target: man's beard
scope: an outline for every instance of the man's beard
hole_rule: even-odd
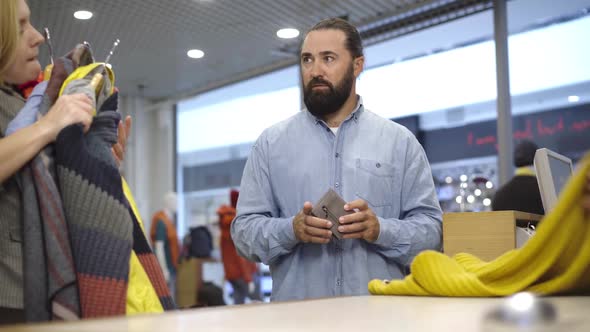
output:
[[[322,119],[327,115],[337,112],[344,104],[350,95],[355,78],[354,75],[353,66],[351,65],[340,83],[334,87],[331,83],[315,76],[303,89],[304,95],[304,102],[309,112],[315,116]],[[328,87],[329,91],[314,91],[312,86],[322,84]]]

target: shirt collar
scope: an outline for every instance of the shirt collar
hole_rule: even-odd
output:
[[[361,96],[357,94],[357,103],[354,110],[343,122],[345,122],[349,120],[349,119],[353,119],[356,123],[358,123],[358,119],[364,110],[363,101]],[[321,119],[316,117],[309,112],[305,106],[304,110],[308,117],[313,120],[315,124],[323,124],[327,126],[325,122]]]
[[[534,176],[536,175],[534,170],[532,167],[528,166],[523,166],[525,167],[520,167],[516,169],[515,174],[516,175],[522,176],[523,175]]]

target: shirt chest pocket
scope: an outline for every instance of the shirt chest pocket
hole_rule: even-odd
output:
[[[355,170],[355,192],[358,197],[365,200],[373,207],[381,207],[393,205],[393,185],[395,173],[395,168],[393,165],[379,161],[359,158],[355,160],[356,165]]]

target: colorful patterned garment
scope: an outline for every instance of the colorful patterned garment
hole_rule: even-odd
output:
[[[590,155],[587,155],[582,161],[577,173],[571,178],[560,195],[557,205],[543,220],[536,233],[522,248],[510,251],[490,262],[484,262],[469,254],[458,254],[451,258],[439,252],[429,251],[422,252],[416,257],[411,266],[412,273],[403,280],[384,281],[380,280],[372,280],[368,286],[370,293],[377,295],[402,295],[476,297],[504,296],[523,291],[529,291],[543,295],[560,294],[590,294],[590,215],[584,214],[582,206],[587,175],[590,170]]]
[[[160,210],[155,213],[152,219],[150,230],[150,238],[153,246],[155,246],[158,225],[161,223],[165,226],[166,232],[167,247],[169,250],[169,255],[166,259],[171,263],[173,273],[177,270],[180,252],[178,236],[177,237],[176,227],[172,220],[168,216],[163,210]],[[164,266],[161,268],[169,268]]]
[[[126,311],[127,315],[151,313],[160,313],[164,311],[163,307],[161,303],[163,301],[159,297],[156,290],[156,286],[160,288],[157,284],[153,284],[140,261],[136,252],[135,245],[136,241],[134,241],[134,250],[131,254],[130,266],[129,283],[127,293],[127,305]],[[123,180],[123,191],[129,203],[133,214],[136,218],[137,222],[142,233],[141,238],[145,239],[144,235],[145,231],[143,224],[131,191],[124,178]]]
[[[124,194],[122,180],[110,150],[117,139],[117,125],[121,118],[117,111],[117,93],[103,101],[88,133],[84,134],[81,125],[71,125],[60,132],[55,143],[44,150],[23,171],[23,191],[26,213],[24,223],[24,257],[25,309],[28,321],[39,321],[51,319],[75,319],[126,314],[126,309],[130,262],[133,268],[132,249],[137,256],[159,298],[163,309],[173,309],[174,305],[156,260],[149,247],[133,210]],[[46,113],[57,97],[59,79],[64,80],[77,64],[70,59],[62,58],[55,66],[39,111],[41,115]],[[90,78],[90,74],[71,82],[80,84],[77,92],[83,91],[85,85],[79,81]]]
[[[246,283],[250,283],[257,268],[256,263],[249,261],[243,257],[240,256],[237,252],[230,233],[231,224],[236,214],[236,210],[233,206],[223,205],[216,211],[219,217],[219,225],[221,230],[220,243],[221,255],[224,268],[225,279],[232,281],[243,279]]]
[[[74,260],[70,240],[70,235],[58,186],[56,182],[55,167],[53,161],[54,145],[48,145],[24,167],[19,173],[23,206],[23,266],[24,304],[27,321],[44,321],[52,319],[72,320],[81,317]],[[8,132],[27,125],[26,121],[33,121],[48,111],[57,98],[57,89],[67,74],[68,68],[74,68],[75,62],[70,58],[58,59],[58,66],[41,97],[41,103],[36,103],[32,97],[12,123],[10,123]],[[34,116],[21,116],[31,112],[35,113]],[[35,107],[27,107],[33,103]]]
[[[144,269],[148,275],[164,309],[167,310],[175,308],[175,306],[166,282],[162,273],[162,268],[157,260],[148,243],[140,224],[136,218],[135,214],[131,212],[130,214],[133,220],[134,227],[133,232],[134,241],[133,244],[133,252],[136,254]]]

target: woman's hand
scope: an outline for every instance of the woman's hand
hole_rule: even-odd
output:
[[[39,124],[43,129],[47,130],[51,142],[55,141],[56,137],[62,129],[72,124],[81,123],[84,128],[84,132],[87,132],[92,122],[94,105],[92,101],[86,94],[78,93],[80,94],[64,95],[60,96],[51,108],[48,113],[39,120]]]

